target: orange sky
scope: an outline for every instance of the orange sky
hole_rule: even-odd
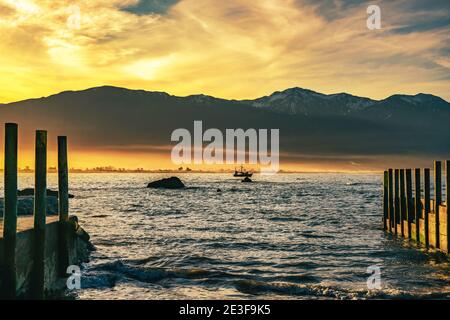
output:
[[[264,0],[255,1],[237,0],[173,0],[174,5],[165,12],[134,14],[123,8],[138,4],[139,0],[0,0],[0,103],[47,95],[70,89],[74,90],[107,84],[132,88],[163,91],[178,95],[201,93],[228,98],[252,98],[290,87],[298,86],[326,93],[345,92],[375,98],[384,98],[394,93],[431,93],[450,100],[449,77],[450,60],[448,53],[449,33],[447,29],[431,28],[416,28],[404,33],[405,28],[415,27],[426,18],[440,21],[447,12],[438,7],[427,11],[424,5],[413,10],[411,5],[418,1],[376,1],[382,8],[382,30],[369,31],[366,26],[366,5],[345,5],[356,1]],[[159,3],[159,0],[143,0],[139,3]]]
[[[450,68],[448,23],[438,28],[431,23],[448,19],[447,11],[440,7],[415,0],[372,1],[382,9],[382,29],[370,31],[366,28],[367,4],[353,5],[356,1],[266,0],[251,1],[241,0],[171,0],[172,5],[163,10],[130,12],[127,8],[138,5],[163,3],[168,1],[149,0],[0,0],[0,103],[4,103],[53,94],[65,90],[77,90],[106,84],[130,88],[163,91],[176,95],[187,95],[200,93],[227,98],[253,98],[269,94],[275,91],[297,86],[327,93],[346,92],[356,95],[380,99],[396,93],[415,94],[419,92],[432,93],[450,101]],[[162,167],[173,167],[167,154],[135,154],[101,153],[77,150],[71,153],[71,167],[111,165],[119,167],[155,169]],[[33,152],[24,151],[20,159],[20,166],[32,166]],[[55,155],[49,154],[49,165],[55,165]],[[350,162],[345,165],[360,170]],[[290,169],[290,165],[281,163],[283,168]]]
[[[155,170],[164,169],[177,170],[180,166],[184,168],[188,167],[195,170],[213,171],[226,170],[233,170],[240,165],[177,165],[172,162],[170,158],[170,151],[158,153],[125,153],[88,150],[82,151],[69,149],[69,168],[84,169],[90,168],[112,166],[116,168]],[[280,169],[286,171],[317,172],[364,172],[385,170],[387,166],[410,167],[428,167],[432,165],[430,159],[404,156],[387,157],[383,156],[370,158],[366,157],[337,157],[328,159],[324,158],[304,159],[300,161],[295,161],[283,160],[283,155],[281,155]],[[19,168],[34,168],[34,152],[20,148],[19,157]],[[48,168],[57,167],[57,154],[53,148],[48,151]],[[245,169],[254,170],[259,170],[258,165],[245,165]],[[0,168],[3,168],[3,151],[0,155]]]

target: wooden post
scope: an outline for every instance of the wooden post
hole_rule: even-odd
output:
[[[447,253],[449,253],[450,255],[450,171],[449,173],[450,167],[450,160],[447,160],[446,163],[446,214],[447,220],[446,224],[447,228]]]
[[[59,255],[59,271],[61,276],[66,275],[66,271],[69,263],[68,241],[67,237],[69,214],[69,204],[68,181],[68,167],[67,144],[67,137],[61,136],[58,139],[58,175],[59,195],[58,199],[59,207],[59,221],[60,227],[59,244],[60,248]]]
[[[388,199],[389,203],[388,206],[389,226],[389,231],[392,232],[393,220],[395,215],[394,210],[394,197],[393,178],[393,169],[389,169],[388,172]]]
[[[406,198],[405,193],[405,170],[401,168],[400,173],[400,224],[401,234],[403,238],[405,236],[404,223],[402,223],[406,220],[407,214]]]
[[[47,131],[37,131],[36,135],[35,175],[35,188],[34,211],[34,225],[35,239],[33,289],[33,297],[37,299],[44,299],[45,249],[45,238],[46,218],[47,196]]]
[[[430,202],[431,198],[430,193],[430,187],[431,183],[430,174],[430,170],[431,169],[428,168],[424,169],[424,191],[425,195],[424,204],[424,220],[425,244],[428,249],[429,247],[429,224]]]
[[[3,222],[4,226],[3,230],[4,252],[4,262],[3,289],[5,293],[5,297],[11,299],[16,296],[16,261],[15,257],[16,247],[17,217],[17,196],[18,174],[18,124],[7,123],[5,126],[5,149],[4,172],[4,217]]]
[[[383,223],[384,229],[386,232],[387,228],[388,208],[388,171],[384,171],[383,182]]]
[[[414,219],[414,207],[412,191],[412,170],[407,168],[406,173],[406,188],[407,216],[408,234],[408,238],[411,239],[412,235],[411,228],[411,224]]]
[[[399,174],[399,169],[395,169],[394,174],[394,191],[395,196],[394,201],[394,213],[395,211],[394,218],[394,231],[396,235],[398,234],[398,230],[397,225],[399,221],[400,211],[400,198],[399,191],[400,187],[399,182],[400,179]]]
[[[420,244],[420,219],[422,211],[421,194],[421,173],[420,169],[415,168],[415,214],[416,234],[416,242]]]
[[[435,231],[436,243],[436,249],[440,249],[440,206],[442,203],[442,161],[434,161],[434,194],[435,198],[434,205],[435,219],[436,225]]]

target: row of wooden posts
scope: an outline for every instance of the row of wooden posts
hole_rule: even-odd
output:
[[[430,248],[429,232],[434,232],[436,237],[435,245],[435,249],[440,250],[443,245],[441,241],[440,218],[440,208],[443,204],[442,177],[443,166],[441,161],[434,161],[434,198],[433,207],[431,204],[431,168],[419,169],[390,169],[384,172],[384,229],[396,235],[411,239],[412,235],[411,224],[415,223],[415,241],[420,244],[420,219],[423,218],[424,226],[424,243],[427,248]],[[450,162],[448,159],[446,162],[446,215],[447,221],[444,225],[446,226],[446,253],[450,253]],[[429,230],[429,214],[435,214],[435,230]],[[406,220],[407,228],[403,227]],[[422,186],[422,177],[423,175],[424,181]],[[414,195],[413,192],[413,181],[414,183]],[[424,198],[422,199],[422,189]]]
[[[14,298],[16,294],[16,249],[18,205],[18,125],[13,123],[6,123],[5,128],[4,194],[3,240],[4,244],[4,268],[3,288],[7,297]],[[33,297],[39,299],[44,297],[45,252],[45,241],[47,198],[47,132],[39,130],[36,134],[35,155],[34,227],[35,238],[33,251],[34,257],[31,284]],[[65,274],[68,262],[67,226],[69,218],[68,214],[69,210],[67,146],[67,137],[61,135],[58,139],[58,175],[59,193],[58,197],[60,230],[59,241],[59,270],[61,275]]]

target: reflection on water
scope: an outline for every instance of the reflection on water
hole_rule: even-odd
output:
[[[244,184],[225,174],[181,174],[181,179],[191,188],[184,190],[157,190],[145,188],[147,183],[164,176],[156,174],[77,174],[71,176],[71,192],[77,196],[71,200],[71,214],[77,214],[83,226],[90,233],[97,250],[92,256],[92,261],[84,266],[82,289],[76,296],[82,299],[239,299],[244,298],[283,299],[416,298],[450,298],[450,267],[440,256],[424,253],[400,240],[394,240],[382,231],[381,175],[355,174],[282,174],[274,176],[255,177],[256,183]],[[382,291],[368,291],[366,283],[368,266],[381,266]],[[21,175],[21,187],[32,186],[32,175]],[[56,187],[56,176],[50,175],[50,185]]]

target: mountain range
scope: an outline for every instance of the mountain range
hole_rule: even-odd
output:
[[[5,122],[18,122],[25,136],[23,144],[32,146],[32,132],[38,128],[44,128],[55,134],[66,134],[70,136],[74,148],[98,150],[113,150],[147,152],[172,145],[169,137],[175,128],[193,128],[193,120],[203,120],[204,128],[217,128],[223,130],[227,128],[276,128],[280,129],[280,146],[283,159],[290,162],[315,161],[336,161],[346,163],[389,163],[390,159],[401,158],[429,159],[450,157],[450,103],[438,97],[429,94],[403,95],[397,94],[382,100],[375,100],[343,93],[328,95],[301,88],[292,88],[253,100],[229,100],[203,95],[180,97],[161,92],[128,89],[109,86],[103,86],[80,91],[66,91],[52,96],[0,105],[0,118]]]
[[[397,94],[389,97],[383,100],[373,100],[368,98],[355,96],[345,93],[331,94],[327,95],[306,89],[296,88],[292,88],[280,92],[276,92],[271,95],[253,100],[245,100],[240,102],[256,107],[262,108],[285,114],[311,116],[327,116],[331,115],[342,116],[372,117],[376,115],[377,118],[386,119],[402,111],[407,112],[411,111],[420,113],[423,112],[442,112],[449,111],[450,107],[449,103],[441,98],[430,94],[404,95]]]

